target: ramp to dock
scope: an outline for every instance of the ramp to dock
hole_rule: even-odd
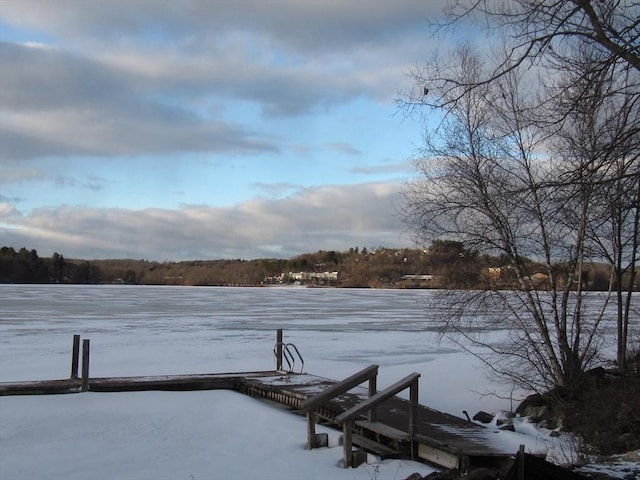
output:
[[[415,417],[412,435],[408,431],[411,401],[393,395],[379,404],[376,409],[376,422],[369,422],[367,415],[358,416],[354,426],[354,443],[378,455],[371,442],[387,447],[381,456],[401,456],[407,458],[415,457],[445,468],[465,468],[470,464],[499,464],[513,456],[515,452],[501,448],[495,440],[496,433],[492,430],[472,422],[419,404],[415,405]],[[272,400],[296,410],[300,409],[307,402],[340,382],[309,374],[278,374],[252,378],[248,377],[240,383],[240,391],[251,396]],[[317,415],[322,421],[341,428],[340,416],[368,400],[370,396],[369,388],[356,387],[345,393],[338,395],[318,409]],[[359,443],[359,437],[366,439]]]

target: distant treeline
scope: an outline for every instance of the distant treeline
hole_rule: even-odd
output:
[[[0,283],[130,284],[160,285],[247,286],[298,283],[321,286],[387,288],[485,288],[490,285],[506,288],[520,288],[521,286],[503,259],[478,253],[467,249],[461,241],[434,241],[428,249],[354,248],[340,252],[332,250],[301,254],[290,259],[222,260],[167,262],[125,259],[111,260],[88,260],[68,259],[56,252],[49,258],[41,258],[36,250],[23,248],[17,251],[11,247],[1,247],[0,252]],[[594,290],[607,290],[609,275],[605,264],[592,264],[584,281],[583,287]],[[530,282],[545,282],[541,269],[532,261]]]

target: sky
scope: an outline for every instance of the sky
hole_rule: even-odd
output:
[[[428,27],[440,17],[445,0],[308,0],[199,0],[175,2],[153,0],[75,1],[0,0],[0,245],[36,249],[41,257],[57,252],[68,258],[131,258],[164,261],[229,258],[286,258],[318,250],[416,246],[401,219],[403,186],[416,175],[413,161],[422,143],[422,123],[399,112],[395,101],[400,92],[411,90],[410,70],[430,58],[438,46]]]

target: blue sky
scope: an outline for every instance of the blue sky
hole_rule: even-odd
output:
[[[345,0],[335,1],[267,0],[123,1],[0,1],[0,245],[35,248],[44,257],[56,251],[70,258],[142,258],[152,260],[288,257],[314,250],[414,246],[398,215],[403,185],[414,175],[412,161],[422,141],[421,124],[398,113],[394,101],[399,92],[412,89],[409,70],[431,57],[437,44],[429,36],[429,22],[439,18],[444,0]]]

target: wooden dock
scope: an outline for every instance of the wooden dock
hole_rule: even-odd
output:
[[[101,392],[121,392],[154,390],[179,391],[224,389],[237,391],[250,396],[271,401],[307,417],[307,447],[314,448],[326,445],[326,436],[315,434],[315,424],[321,422],[343,430],[344,454],[343,461],[344,467],[357,466],[363,459],[363,451],[371,452],[383,458],[409,458],[434,464],[444,468],[466,469],[472,466],[502,465],[513,457],[516,452],[504,451],[491,440],[496,435],[493,431],[475,423],[418,404],[418,374],[414,373],[382,391],[377,390],[376,382],[378,366],[372,365],[342,381],[338,381],[306,373],[296,373],[282,368],[283,357],[292,366],[286,356],[287,346],[279,342],[273,350],[280,355],[277,370],[250,372],[206,374],[89,378],[87,370],[81,378],[54,380],[0,383],[0,395],[23,395],[77,393],[84,391]],[[404,389],[410,389],[409,400],[400,398],[397,394]],[[361,450],[352,451],[352,445],[358,446]],[[360,385],[369,382],[368,388]]]
[[[447,468],[490,463],[512,457],[515,452],[504,451],[491,446],[492,431],[475,423],[417,404],[414,427],[413,442],[407,430],[410,401],[395,396],[379,404],[377,411],[377,420],[370,423],[364,414],[355,422],[353,437],[354,444],[383,458],[416,458]],[[306,373],[295,373],[284,371],[262,371],[254,372],[211,374],[90,378],[90,392],[124,392],[153,390],[180,391],[223,389],[236,391],[258,398],[270,400],[299,413],[304,403],[340,382]],[[62,380],[0,383],[0,395],[22,395],[76,393],[81,392],[81,379],[66,379]],[[333,398],[318,411],[319,420],[336,427],[341,427],[336,418],[370,398],[368,388],[356,387],[351,391]]]

